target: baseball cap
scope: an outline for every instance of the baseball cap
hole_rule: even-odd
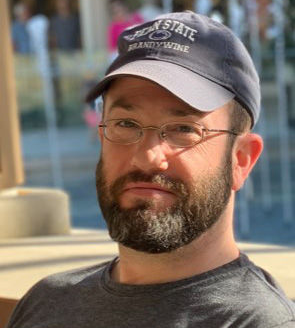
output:
[[[213,111],[233,99],[237,101],[247,110],[251,117],[253,127],[258,120],[260,109],[260,85],[258,76],[252,60],[246,48],[230,29],[206,16],[187,11],[176,13],[171,13],[158,16],[155,20],[131,27],[122,32],[118,41],[118,55],[107,71],[105,77],[87,94],[86,101],[92,101],[103,93],[113,79],[124,76],[132,76],[147,79],[160,85],[197,110],[205,112]]]

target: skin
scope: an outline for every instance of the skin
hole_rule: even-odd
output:
[[[112,17],[114,21],[124,21],[128,19],[129,17],[129,13],[127,7],[119,1],[111,3],[111,6],[110,6]]]
[[[112,277],[116,282],[132,284],[142,284],[161,283],[178,280],[208,271],[234,260],[240,255],[233,234],[233,215],[235,192],[240,189],[256,162],[263,148],[263,142],[259,135],[247,132],[237,137],[232,152],[232,169],[233,179],[231,195],[227,206],[216,224],[194,241],[187,245],[169,253],[159,254],[149,254],[136,251],[119,244],[119,260],[112,270]],[[105,139],[100,128],[99,133],[102,146],[102,156],[105,166],[105,177],[107,185],[111,184],[117,178],[133,170],[139,169],[148,173],[156,170],[170,177],[182,179],[185,183],[190,183],[215,172],[222,164],[223,157],[228,143],[228,134],[219,134],[214,137],[207,138],[204,142],[189,148],[174,148],[161,141],[157,133],[153,130],[147,130],[140,142],[126,146],[112,143]],[[171,121],[192,121],[197,122],[210,129],[227,129],[229,125],[229,103],[209,113],[204,113],[194,110],[188,105],[158,85],[146,80],[133,77],[123,77],[115,80],[106,93],[104,107],[104,120],[118,118],[129,118],[137,120],[144,126],[154,125],[158,126]],[[129,208],[135,205],[137,200],[152,201],[154,211],[158,211],[173,204],[176,200],[176,196],[164,190],[159,190],[151,184],[145,185],[139,182],[129,186],[119,199],[122,208]]]
[[[71,13],[70,1],[68,0],[58,0],[56,3],[56,9],[59,15],[65,17],[70,15]]]

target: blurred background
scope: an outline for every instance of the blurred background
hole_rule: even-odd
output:
[[[100,116],[95,113],[93,104],[84,104],[84,97],[87,90],[103,76],[106,68],[116,55],[116,41],[119,33],[126,27],[155,17],[159,14],[171,11],[192,10],[209,16],[229,26],[244,42],[253,58],[261,79],[262,95],[262,112],[260,122],[254,130],[264,136],[265,150],[249,181],[238,195],[235,217],[235,228],[237,239],[286,245],[295,244],[294,191],[295,154],[295,0],[289,0],[161,0],[150,1],[144,0],[115,1],[105,0],[45,0],[41,1],[27,0],[22,1],[12,0],[9,4],[11,23],[11,40],[14,51],[15,74],[25,175],[25,186],[61,188],[70,195],[72,227],[105,228],[96,199],[94,171],[100,150],[95,128]]]

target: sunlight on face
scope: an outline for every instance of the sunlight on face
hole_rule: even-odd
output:
[[[170,147],[160,140],[155,131],[148,131],[138,143],[130,145],[115,144],[105,139],[102,134],[102,158],[97,168],[97,189],[100,205],[113,239],[128,247],[151,253],[168,252],[189,243],[206,231],[217,221],[227,205],[231,190],[231,151],[226,147],[227,143],[224,137],[214,138],[207,142],[187,149]],[[195,110],[159,86],[148,81],[134,78],[122,78],[114,82],[106,94],[104,120],[121,118],[134,120],[146,126],[158,126],[167,122],[183,120],[201,123],[209,128],[218,122],[218,128],[226,128],[227,119],[224,114],[225,108],[208,115]]]

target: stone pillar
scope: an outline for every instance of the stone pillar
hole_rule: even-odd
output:
[[[0,239],[7,238],[19,238],[23,237],[53,235],[70,234],[70,202],[68,194],[61,190],[56,189],[34,188],[12,188],[4,191],[0,192]]]
[[[15,80],[14,75],[13,58],[12,45],[10,37],[10,25],[8,11],[8,1],[4,0],[0,0],[0,20],[1,24],[0,43],[1,47],[0,52],[0,132],[0,189],[8,188],[22,183],[24,179],[20,142],[20,134],[19,127]]]

